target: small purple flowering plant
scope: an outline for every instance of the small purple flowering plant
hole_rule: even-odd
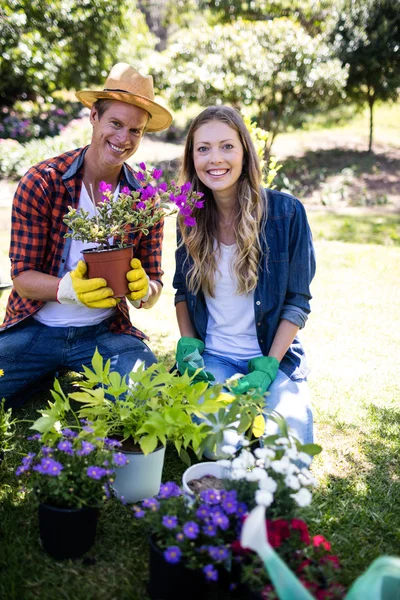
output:
[[[145,163],[140,163],[139,169],[135,175],[141,187],[135,191],[126,186],[121,188],[117,196],[112,191],[112,186],[104,181],[100,183],[99,190],[102,194],[102,201],[97,204],[95,216],[90,216],[88,211],[70,207],[64,219],[71,231],[64,236],[80,241],[98,244],[100,250],[110,248],[110,239],[114,240],[112,244],[122,248],[129,244],[129,237],[140,232],[144,235],[148,235],[150,228],[156,225],[163,217],[179,213],[183,217],[185,225],[189,227],[196,225],[196,220],[192,212],[203,207],[202,193],[193,191],[189,182],[179,186],[174,180],[169,183],[159,181],[163,173],[161,169],[149,169]]]
[[[27,439],[39,445],[38,450],[29,452],[23,457],[21,463],[16,470],[16,475],[26,489],[31,489],[41,503],[64,508],[98,507],[102,505],[111,494],[110,487],[114,480],[116,468],[123,466],[127,463],[126,457],[115,446],[115,440],[102,439],[95,436],[89,425],[75,427],[63,427],[58,433],[42,434],[36,433]]]
[[[189,499],[184,496],[179,486],[171,481],[161,485],[159,494],[154,498],[145,499],[141,504],[132,506],[134,519],[143,520],[154,544],[162,551],[165,561],[171,564],[182,563],[186,568],[201,570],[208,581],[217,581],[221,569],[229,567],[232,554],[231,545],[239,536],[243,517],[247,512],[247,506],[237,500],[236,490],[205,490],[193,499]]]

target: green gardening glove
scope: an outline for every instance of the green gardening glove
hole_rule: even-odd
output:
[[[276,377],[279,367],[279,361],[273,357],[260,356],[250,360],[248,364],[249,373],[243,377],[237,380],[237,385],[231,389],[234,394],[244,394],[251,389],[260,389],[261,393],[265,394],[269,387]]]
[[[193,376],[196,370],[202,369],[196,376],[193,381],[194,383],[203,382],[207,382],[209,383],[215,381],[215,377],[209,372],[205,371],[205,365],[201,355],[204,350],[204,343],[197,338],[183,337],[178,341],[176,355],[176,365],[179,372],[183,375],[187,370],[189,376]]]

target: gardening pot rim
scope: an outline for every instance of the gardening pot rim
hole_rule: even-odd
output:
[[[97,506],[86,506],[70,508],[71,507],[62,507],[53,505],[46,502],[39,502],[39,507],[43,507],[50,510],[55,511],[69,512],[86,511],[98,511],[101,509]]]
[[[97,248],[99,247],[85,249],[80,251],[83,254],[87,254],[96,252],[97,253],[108,252],[118,250],[123,250],[127,248],[132,248],[134,244],[125,244],[121,247],[116,245],[115,243],[108,248]]]

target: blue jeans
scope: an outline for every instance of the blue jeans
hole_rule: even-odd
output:
[[[269,394],[266,398],[266,408],[275,410],[285,418],[294,435],[303,443],[313,443],[313,418],[310,401],[309,387],[306,380],[296,381],[291,380],[286,374],[279,370],[276,378],[268,389]],[[214,375],[217,383],[222,383],[237,373],[246,375],[248,371],[248,361],[233,359],[223,356],[212,354],[205,350],[202,355],[205,365],[205,369]],[[268,419],[266,427],[266,435],[272,435],[278,433],[277,425]]]
[[[49,327],[29,317],[24,321],[0,334],[0,365],[4,372],[4,376],[0,378],[0,399],[6,397],[6,406],[16,408],[37,390],[37,385],[53,376],[59,368],[81,372],[83,364],[91,369],[91,362],[96,346],[104,361],[111,359],[111,369],[119,372],[123,377],[131,371],[137,359],[144,361],[147,367],[158,361],[155,356],[143,341],[133,335],[110,333],[108,320],[94,326],[74,327]]]

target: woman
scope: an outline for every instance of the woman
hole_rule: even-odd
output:
[[[310,311],[310,284],[315,272],[315,259],[311,233],[303,205],[295,198],[287,194],[262,188],[259,161],[248,131],[239,113],[230,107],[214,106],[206,109],[192,121],[186,141],[181,175],[182,180],[191,182],[194,189],[204,193],[204,206],[195,215],[198,224],[190,229],[179,220],[174,286],[177,290],[175,300],[178,323],[182,338],[178,341],[177,360],[179,371],[204,366],[199,378],[224,382],[238,372],[243,375],[234,391],[242,394],[256,387],[269,394],[266,398],[267,407],[276,410],[286,418],[296,437],[305,444],[313,440],[313,427],[307,380],[308,371],[303,348],[296,334],[304,326]],[[275,433],[274,424],[268,421],[267,434]]]

